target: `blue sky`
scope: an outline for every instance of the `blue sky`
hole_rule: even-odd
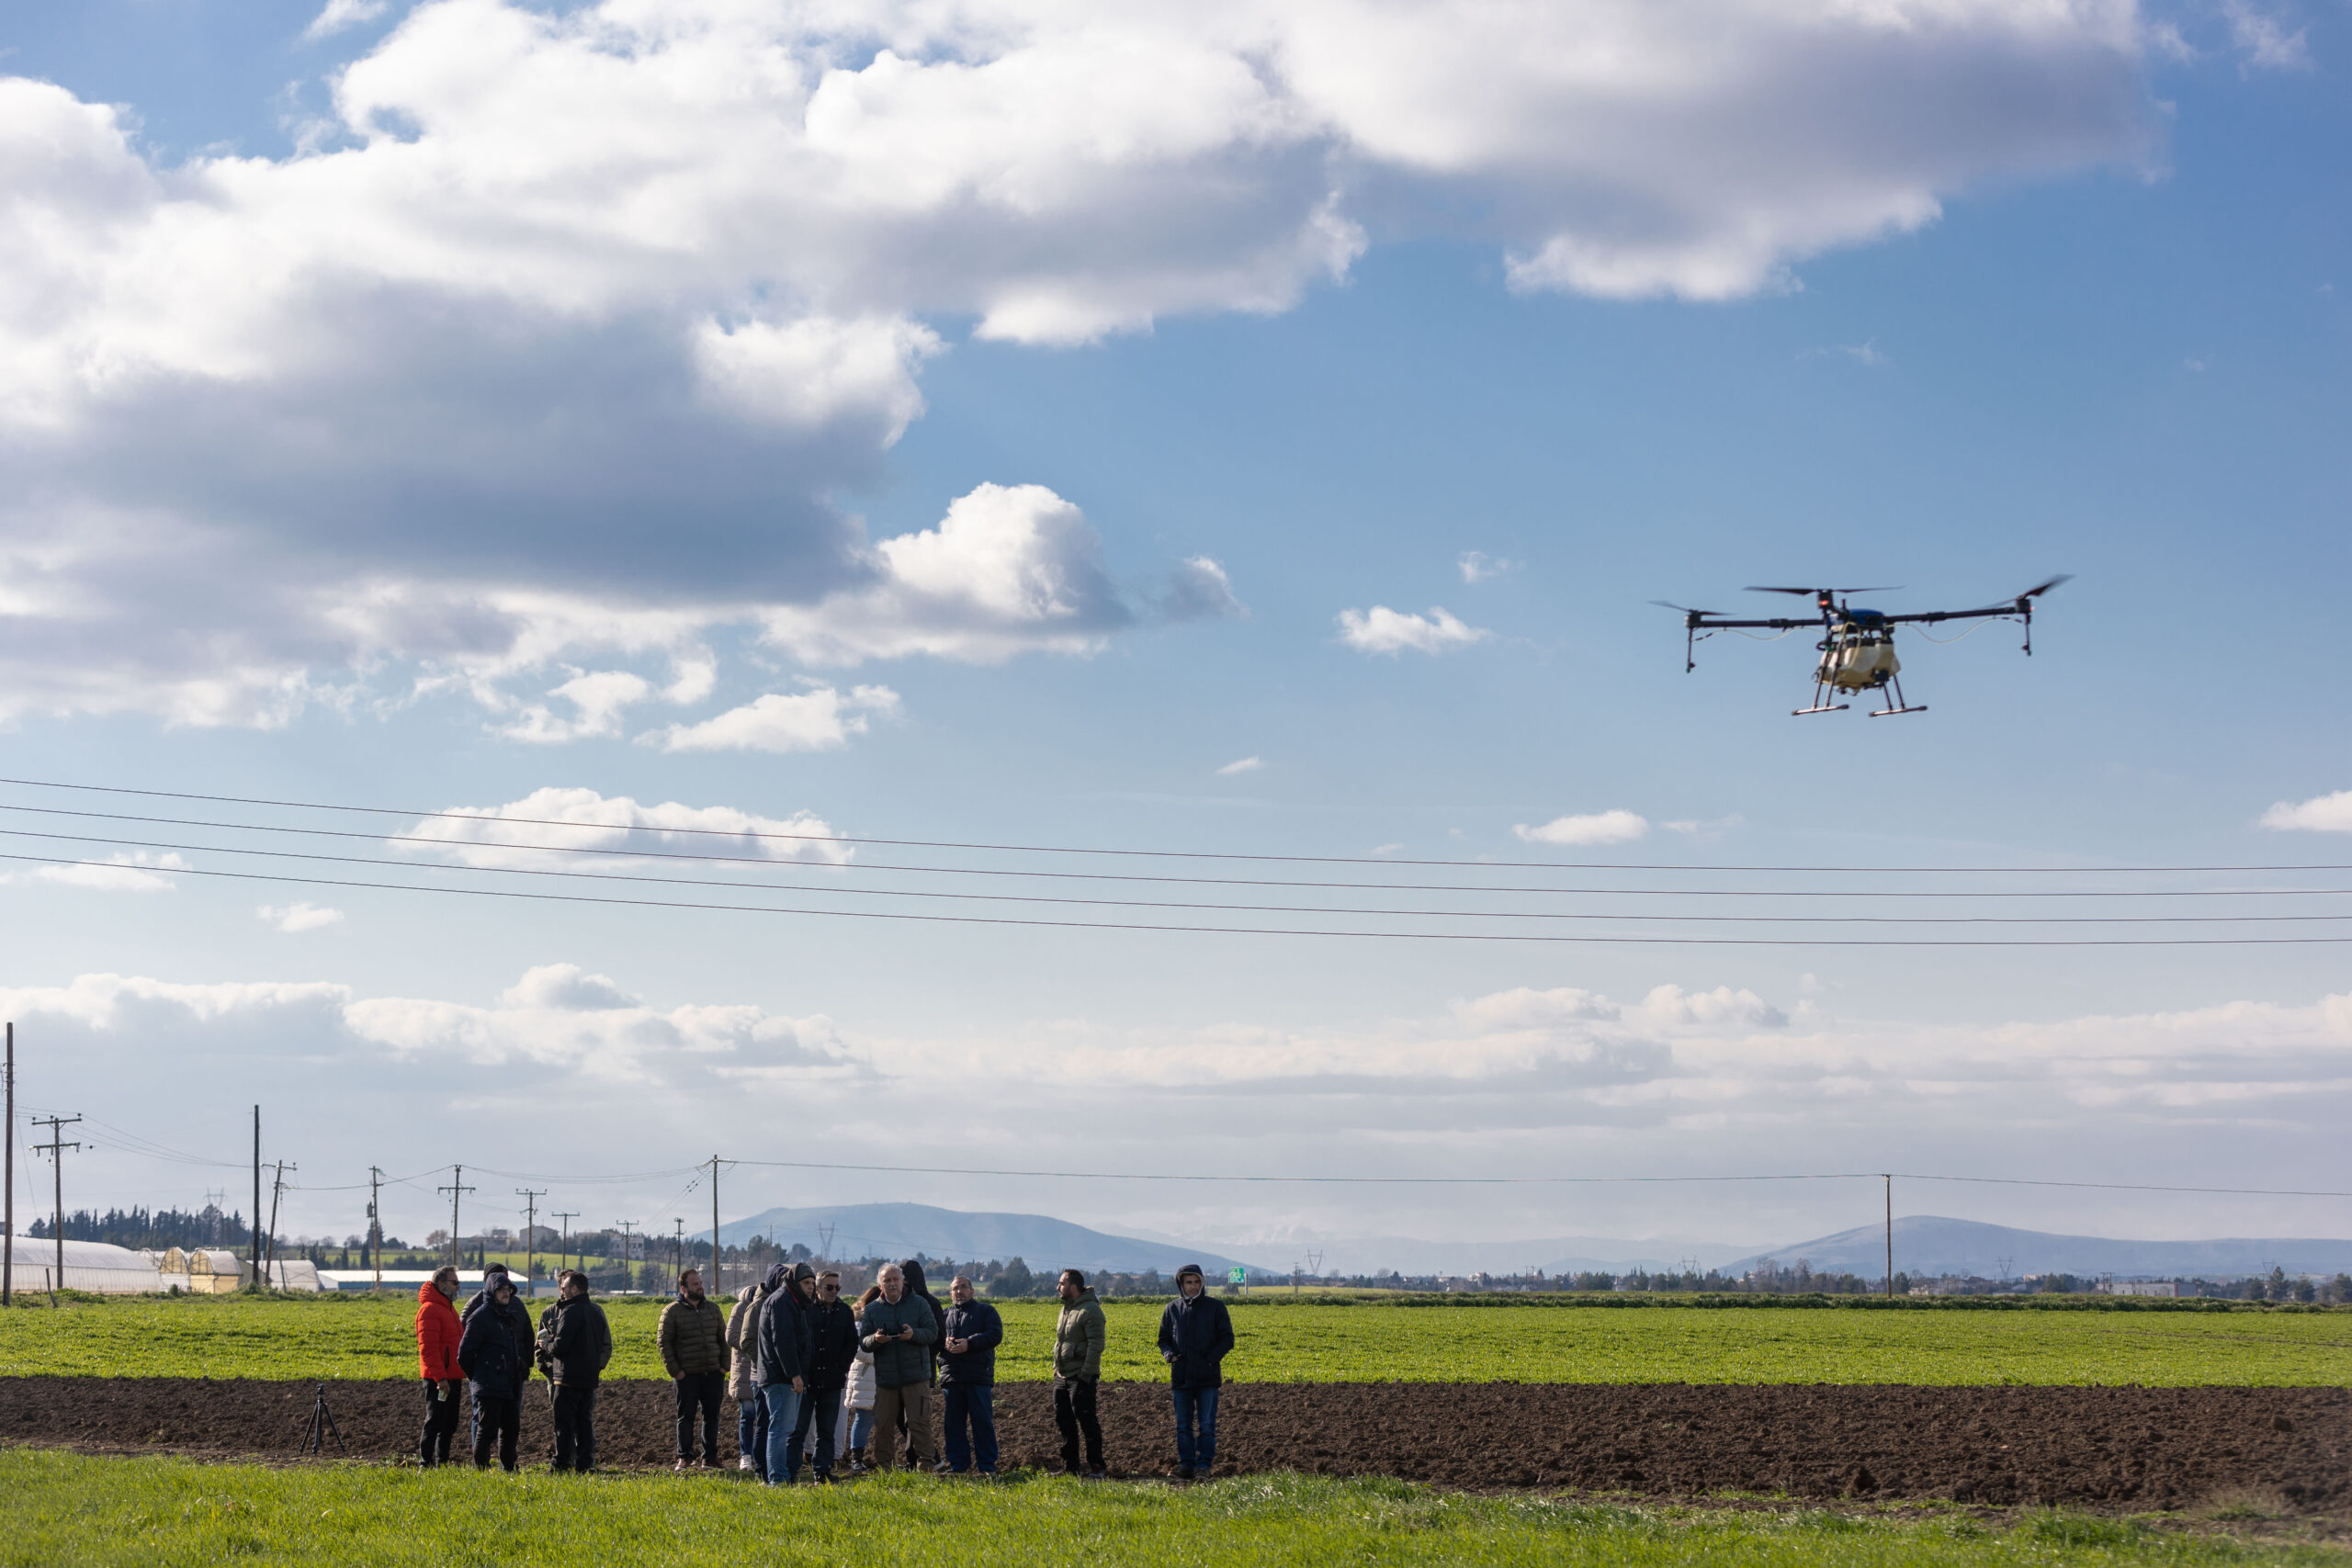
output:
[[[1826,23],[1804,8],[1487,7],[1439,40],[1351,28],[1348,6],[1214,9],[1191,21],[985,5],[951,28],[888,6],[817,25],[787,6],[525,10],[486,4],[254,8],[135,2],[8,17],[0,177],[20,187],[6,321],[7,775],[418,808],[499,808],[548,789],[821,823],[851,835],[1293,854],[1906,866],[2237,863],[2341,859],[2343,839],[2256,826],[2267,808],[2352,787],[2343,741],[2348,168],[2340,7],[1921,5]],[[1461,1173],[1883,1168],[2164,1181],[2190,1163],[2311,1186],[2330,1168],[2352,1020],[2338,947],[1997,951],[1385,944],[639,913],[214,882],[158,868],[0,886],[28,1095],[231,1163],[255,1097],[316,1186],[500,1148],[514,1170],[615,1173],[785,1145],[847,1162]],[[744,1179],[747,1205],[870,1196],[1034,1209],[1200,1236],[1653,1235],[1772,1242],[1849,1224],[1873,1194],[1518,1195],[1464,1214],[1443,1194],[1205,1196],[842,1174]],[[2025,660],[2009,625],[1903,653],[1918,718],[1798,718],[1810,649],[1714,638],[1686,676],[1672,601],[1768,614],[1746,582],[1900,582],[1883,608],[1983,604],[2063,570]],[[2324,1204],[1944,1192],[1918,1208],[2123,1235],[2329,1231]],[[97,1199],[167,1201],[239,1178],[102,1149],[71,1172]],[[1351,646],[1339,617],[1383,606],[1481,634],[1435,651]],[[1640,816],[1642,838],[1577,850],[1513,831],[1610,810]],[[340,1235],[345,1198],[318,1191],[295,1224]]]

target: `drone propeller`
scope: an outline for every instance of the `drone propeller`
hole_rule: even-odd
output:
[[[2029,589],[2017,596],[2019,600],[2030,599],[2041,595],[2071,580],[2073,574],[2061,573],[2034,587]]]
[[[1649,604],[1688,615],[1712,615],[1721,614],[1713,611],[1695,609],[1664,601],[1652,600]]]
[[[1825,593],[1835,595],[1862,592],[1897,591],[1901,585],[1876,585],[1859,587],[1824,589],[1751,585],[1743,590],[1749,592],[1769,592],[1811,598]]]

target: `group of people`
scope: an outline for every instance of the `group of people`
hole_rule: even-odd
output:
[[[962,1274],[951,1280],[945,1306],[932,1295],[918,1260],[885,1265],[854,1303],[842,1301],[840,1274],[802,1262],[777,1264],[726,1309],[707,1296],[699,1270],[684,1269],[659,1323],[659,1353],[675,1389],[677,1470],[716,1468],[723,1398],[737,1400],[739,1464],[770,1485],[833,1483],[837,1471],[893,1470],[903,1435],[910,1465],[944,1474],[995,1474],[1000,1461],[994,1416],[995,1353],[1005,1337],[1001,1317]],[[554,1471],[587,1472],[595,1462],[594,1408],[599,1381],[612,1356],[610,1327],[582,1273],[568,1269],[536,1326],[503,1266],[489,1266],[480,1292],[458,1309],[458,1273],[446,1267],[420,1289],[416,1329],[426,1410],[418,1459],[427,1468],[448,1461],[458,1417],[458,1384],[470,1393],[472,1463],[515,1470],[523,1389],[535,1365],[548,1383],[555,1434]],[[1201,1268],[1186,1264],[1160,1321],[1158,1347],[1170,1370],[1179,1480],[1207,1480],[1214,1464],[1222,1362],[1235,1343],[1229,1312],[1207,1289]],[[1081,1270],[1063,1270],[1053,1347],[1053,1404],[1065,1472],[1098,1480],[1106,1474],[1097,1398],[1108,1323]],[[933,1442],[934,1417],[944,1426],[944,1443]]]

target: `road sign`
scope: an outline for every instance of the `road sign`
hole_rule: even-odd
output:
[[[1234,1266],[1228,1269],[1227,1279],[1229,1284],[1238,1286],[1246,1283],[1247,1270],[1245,1267]]]

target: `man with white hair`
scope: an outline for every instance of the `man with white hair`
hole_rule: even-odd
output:
[[[938,1338],[937,1324],[928,1303],[907,1292],[904,1271],[896,1264],[886,1264],[876,1276],[881,1295],[866,1304],[858,1320],[859,1344],[874,1356],[876,1389],[874,1418],[875,1470],[886,1472],[894,1467],[898,1416],[905,1412],[910,1452],[920,1466],[929,1468],[938,1463],[933,1432],[931,1350]]]

